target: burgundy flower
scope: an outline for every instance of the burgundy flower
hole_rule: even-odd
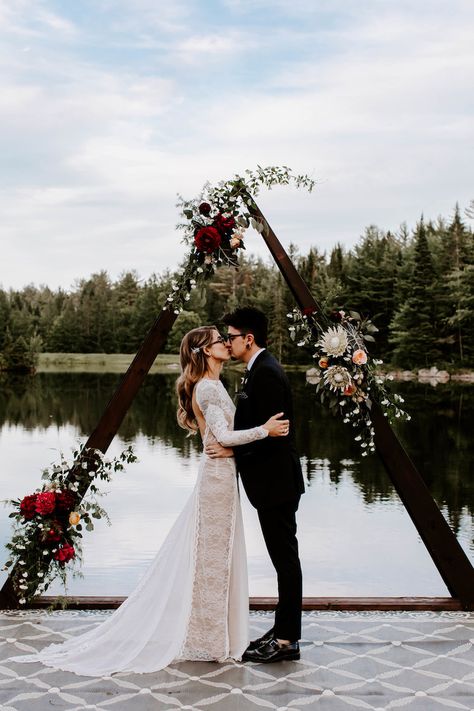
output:
[[[340,311],[338,310],[334,310],[330,312],[329,317],[334,321],[338,322],[342,321],[343,315],[344,314]]]
[[[37,495],[36,506],[36,511],[44,516],[53,512],[55,508],[56,502],[56,496],[54,491],[50,491],[48,492],[42,492]]]
[[[233,216],[228,217],[224,217],[221,213],[218,213],[214,219],[213,225],[220,233],[224,235],[229,232],[230,232],[235,228],[236,224],[235,220]]]
[[[54,559],[59,561],[61,563],[66,563],[74,558],[76,552],[73,547],[69,543],[65,543],[64,545],[59,548],[54,555]]]
[[[45,536],[47,542],[57,542],[61,540],[62,536],[62,529],[59,522],[54,522],[50,529],[46,533],[46,538]]]
[[[220,246],[221,240],[221,235],[215,227],[210,226],[199,229],[195,235],[194,241],[198,251],[211,253]]]
[[[308,307],[303,309],[302,314],[305,316],[310,316],[317,311],[316,310],[314,307]]]
[[[71,492],[66,490],[67,491],[56,492],[56,506],[58,511],[70,511],[74,508],[75,502],[75,496]]]
[[[211,210],[211,207],[209,203],[205,202],[204,202],[200,204],[198,209],[200,213],[201,214],[206,216],[210,214]]]
[[[54,554],[54,559],[62,563],[66,563],[70,560],[75,557],[75,551],[73,546],[69,544],[65,544],[59,548]]]
[[[34,516],[36,512],[36,506],[37,494],[29,495],[24,497],[20,504],[20,512],[26,520],[31,520]]]

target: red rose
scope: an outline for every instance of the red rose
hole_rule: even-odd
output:
[[[200,213],[201,214],[206,216],[210,214],[211,210],[211,207],[209,203],[205,202],[204,202],[200,204],[198,209]]]
[[[221,233],[224,234],[231,231],[235,228],[236,224],[234,217],[232,216],[226,218],[220,213],[218,213],[213,222],[214,227]]]
[[[70,491],[66,490],[61,492],[56,492],[56,506],[59,511],[71,511],[74,507],[75,501],[75,497]]]
[[[62,530],[59,523],[55,522],[55,526],[50,528],[46,533],[46,542],[57,542],[61,540],[62,536]]]
[[[65,544],[59,548],[54,554],[54,559],[62,563],[66,563],[70,560],[75,557],[75,552],[74,547],[69,544]]]
[[[36,506],[37,494],[29,495],[24,497],[20,504],[20,512],[26,520],[31,520],[34,516],[36,512]]]
[[[53,512],[56,504],[56,496],[54,492],[50,491],[51,492],[42,492],[37,495],[36,506],[36,511],[42,515],[46,515]]]
[[[195,235],[194,241],[197,249],[200,251],[210,253],[219,247],[221,242],[221,236],[215,227],[210,226],[199,229]]]

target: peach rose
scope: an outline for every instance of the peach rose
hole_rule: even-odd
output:
[[[231,238],[229,243],[231,248],[233,248],[234,249],[239,247],[240,245],[240,238],[234,236],[234,237]]]
[[[327,368],[329,364],[329,360],[327,358],[323,357],[321,357],[318,362],[318,364],[320,367],[321,368]]]
[[[79,522],[81,518],[80,514],[78,512],[72,511],[69,516],[69,523],[72,525],[77,525]]]
[[[344,395],[349,396],[353,395],[356,391],[357,390],[356,386],[352,383],[346,386],[343,391]]]
[[[352,356],[352,361],[357,365],[362,365],[366,363],[367,363],[367,354],[363,349],[359,349],[355,351],[354,352]]]

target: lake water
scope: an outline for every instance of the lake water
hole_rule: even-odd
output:
[[[307,484],[297,517],[306,596],[448,595],[446,589],[377,456],[361,458],[349,428],[323,410],[301,371],[289,374],[294,393],[298,442]],[[110,528],[102,521],[84,537],[84,578],[71,580],[67,593],[82,595],[128,595],[155,554],[195,484],[199,457],[199,439],[189,437],[175,424],[174,374],[148,376],[109,452],[112,456],[132,442],[140,461],[114,477],[102,502],[113,522]],[[84,441],[92,430],[121,376],[110,374],[41,373],[33,378],[4,379],[0,384],[0,500],[22,496],[34,490],[40,483],[41,469],[57,459],[60,450],[68,455],[78,440]],[[399,424],[397,432],[469,557],[474,562],[473,524],[474,496],[473,460],[474,387],[466,385],[424,385],[416,383],[394,383],[393,390],[403,395],[413,421]],[[248,554],[251,595],[264,596],[276,594],[274,575],[259,529],[256,513],[242,494],[242,502]],[[0,509],[0,564],[7,558],[4,546],[11,534],[7,507]],[[238,375],[228,372],[224,379],[232,392]],[[47,594],[62,593],[62,587],[54,584]]]

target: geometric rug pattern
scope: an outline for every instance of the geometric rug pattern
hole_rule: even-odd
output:
[[[22,664],[8,661],[8,657],[40,649],[45,645],[75,636],[103,621],[112,611],[82,611],[0,610],[0,709],[4,711],[83,710],[138,711],[194,709],[204,711],[257,711],[265,709],[280,711],[317,709],[323,711],[406,709],[410,711],[428,711],[454,709],[474,711],[474,612],[341,612],[317,611],[304,613],[300,661],[265,665],[235,663],[180,662],[156,673],[142,674],[123,672],[101,678],[80,676],[35,664]],[[252,611],[250,617],[252,638],[259,636],[272,626],[273,613]]]

